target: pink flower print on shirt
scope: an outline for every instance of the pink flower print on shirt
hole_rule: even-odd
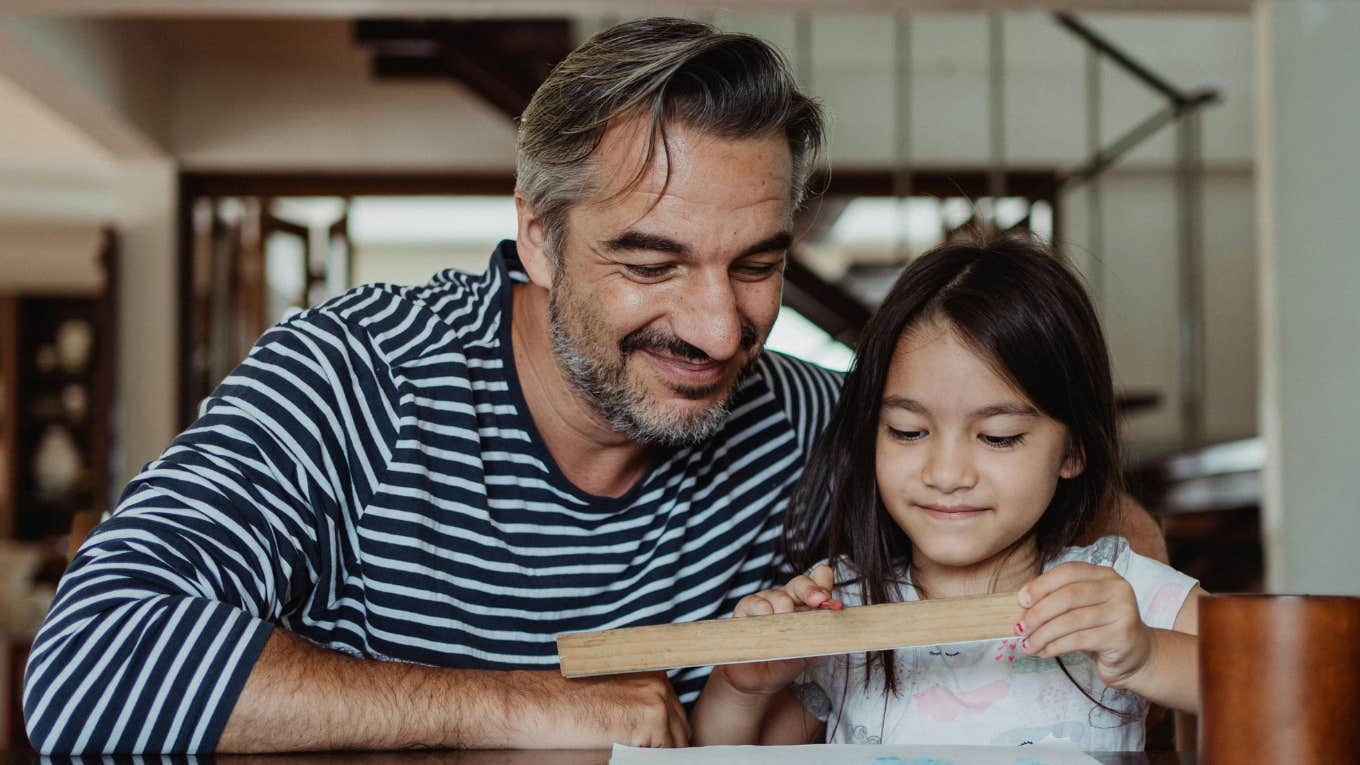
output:
[[[1010,692],[1010,682],[1003,680],[997,680],[969,691],[956,692],[938,684],[914,696],[921,709],[938,722],[947,722],[955,720],[961,713],[978,714],[984,712]]]
[[[996,649],[993,658],[993,662],[1003,662],[1013,664],[1016,660],[1019,650],[1020,638],[1012,640],[1001,640],[996,643]]]

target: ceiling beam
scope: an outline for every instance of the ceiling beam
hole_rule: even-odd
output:
[[[380,19],[355,21],[355,41],[373,52],[372,69],[379,78],[410,77],[445,77],[459,82],[510,117],[515,118],[522,114],[534,93],[556,64],[571,51],[572,23],[566,18],[530,19],[426,20]]]

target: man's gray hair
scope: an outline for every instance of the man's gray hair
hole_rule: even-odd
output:
[[[767,43],[751,35],[722,33],[708,24],[673,18],[653,18],[625,23],[601,32],[565,57],[536,92],[518,122],[516,191],[524,196],[545,228],[548,252],[556,259],[564,237],[567,212],[573,204],[598,192],[600,184],[590,160],[611,120],[628,114],[649,115],[651,127],[645,160],[627,190],[643,178],[658,145],[666,152],[666,125],[672,121],[699,132],[728,139],[786,135],[793,164],[792,205],[796,208],[806,196],[808,181],[825,139],[820,105],[799,91],[783,56]]]

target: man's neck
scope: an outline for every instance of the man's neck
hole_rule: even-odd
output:
[[[626,493],[644,474],[650,461],[649,447],[617,431],[577,395],[564,375],[553,354],[548,319],[548,293],[533,284],[516,284],[513,288],[511,327],[512,345],[519,382],[532,419],[550,454],[563,474],[581,490],[599,496],[617,497]]]

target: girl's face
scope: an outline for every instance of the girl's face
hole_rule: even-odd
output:
[[[1044,513],[1054,493],[1058,479],[1074,477],[1082,470],[1081,458],[1068,454],[1066,426],[1042,413],[943,322],[929,322],[905,332],[896,347],[884,389],[876,445],[876,472],[879,494],[890,516],[913,542],[913,564],[923,570],[962,567],[989,573],[1001,554],[1029,533]]]

